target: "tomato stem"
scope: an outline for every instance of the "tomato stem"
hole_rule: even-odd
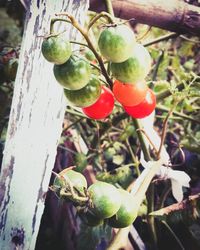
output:
[[[99,19],[103,17],[107,19],[109,23],[113,24],[115,23],[113,18],[109,13],[105,12],[102,12],[94,16],[90,22],[89,22],[87,30],[89,31],[89,30]]]
[[[54,34],[54,24],[59,21],[61,22],[65,22],[70,23],[70,21],[62,18],[53,18],[52,20],[51,18],[50,27],[50,35],[53,34]]]

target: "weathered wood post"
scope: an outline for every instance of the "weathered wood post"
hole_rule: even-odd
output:
[[[59,12],[66,11],[75,16],[81,22],[83,22],[88,8],[88,0],[58,0],[54,1],[50,0],[32,0],[29,5],[27,12],[18,72],[16,77],[14,93],[10,115],[9,123],[2,167],[0,178],[0,250],[17,249],[34,250],[39,226],[44,207],[44,200],[48,187],[49,181],[55,158],[57,145],[62,129],[62,125],[66,103],[63,94],[62,88],[56,83],[52,69],[53,65],[45,61],[41,53],[41,47],[42,39],[40,36],[48,33],[50,21],[54,14]],[[76,37],[77,33],[71,26],[65,24],[70,39]]]

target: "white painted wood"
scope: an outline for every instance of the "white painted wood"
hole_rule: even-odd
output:
[[[50,21],[54,14],[59,12],[66,11],[77,17],[80,22],[84,21],[88,7],[88,0],[58,0],[54,1],[50,0],[32,0],[30,4],[30,11],[27,11],[26,24],[23,39],[19,65],[12,104],[5,148],[0,180],[0,250],[11,250],[15,249],[22,250],[34,249],[41,218],[43,211],[45,194],[47,191],[51,173],[54,163],[58,141],[62,130],[62,125],[66,103],[63,93],[62,87],[56,83],[52,70],[53,65],[45,61],[41,53],[41,48],[42,38],[40,36],[48,33]],[[68,29],[68,36],[74,38],[77,33],[69,24]]]

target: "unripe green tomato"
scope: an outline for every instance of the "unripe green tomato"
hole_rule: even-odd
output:
[[[64,89],[64,93],[68,101],[73,105],[79,107],[87,107],[95,103],[99,97],[101,93],[101,85],[99,81],[95,77],[91,77],[91,78],[86,86],[81,89],[77,90],[70,90]]]
[[[105,28],[106,29],[102,31],[98,40],[98,44],[101,54],[109,61],[117,63],[122,62],[128,59],[135,45],[135,37],[134,33],[128,26],[124,25],[116,25],[118,26],[113,26]]]
[[[75,171],[79,172],[83,172],[85,168],[86,168],[88,163],[87,160],[87,156],[83,153],[76,153],[75,156],[74,160],[75,162],[75,167],[76,165]]]
[[[82,59],[78,59],[72,56],[73,57],[70,57],[68,61],[61,65],[54,65],[54,75],[56,79],[65,89],[72,90],[78,90],[86,86],[91,76],[91,69],[90,64],[86,61]]]
[[[82,192],[87,188],[87,182],[84,176],[81,174],[73,170],[64,169],[64,170],[59,173],[59,176],[61,177],[56,177],[54,181],[53,186],[57,189],[65,188],[66,186],[69,182],[70,180],[71,185],[75,187],[77,189]],[[56,194],[59,196],[59,193]]]
[[[92,204],[90,208],[91,212],[99,218],[102,219],[108,218],[112,216],[119,210],[121,203],[121,196],[119,190],[112,185],[108,183],[97,181],[88,188],[88,193]]]
[[[127,227],[133,223],[137,216],[138,210],[135,206],[134,200],[131,194],[128,192],[124,190],[120,189],[121,199],[121,205],[119,209],[116,214],[112,217],[108,219],[107,223],[112,227],[117,228],[122,228]]]
[[[18,67],[18,60],[17,58],[13,58],[9,60],[6,64],[4,68],[4,72],[5,76],[8,80],[14,81],[15,80]]]
[[[130,56],[127,60],[121,63],[111,63],[111,71],[113,76],[118,80],[124,83],[134,84],[137,82],[144,80],[151,68],[151,59],[150,55],[148,51],[145,47],[140,44],[136,44],[132,52],[132,53],[129,54]]]
[[[45,39],[42,44],[42,53],[46,60],[52,63],[59,65],[64,63],[68,60],[72,53],[71,46],[70,42],[66,40],[64,36],[60,35],[56,36],[53,36]]]
[[[86,49],[85,56],[89,61],[93,61],[97,59],[96,58],[93,52],[89,49],[87,51]]]

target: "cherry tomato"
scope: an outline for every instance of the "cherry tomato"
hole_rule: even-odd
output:
[[[114,97],[112,91],[108,88],[104,86],[102,86],[101,89],[101,94],[98,100],[92,105],[88,107],[82,109],[85,114],[89,117],[93,119],[103,119],[110,115],[114,107]]]
[[[152,90],[150,89],[148,89],[147,93],[144,100],[142,102],[135,106],[123,106],[124,110],[131,116],[134,118],[143,118],[151,114],[155,108],[156,104],[156,97]]]
[[[67,100],[74,106],[81,107],[81,108],[90,106],[96,102],[99,97],[101,93],[101,86],[100,82],[97,78],[93,76],[89,81],[86,86],[78,90],[72,90],[64,89],[64,93],[66,97]]]
[[[111,71],[113,75],[116,79],[122,81],[120,82],[135,84],[135,82],[141,81],[144,80],[150,71],[151,67],[151,57],[148,51],[145,47],[140,44],[136,44],[133,49],[129,56],[129,57],[126,61],[119,63],[111,63]]]
[[[64,64],[60,65],[54,65],[53,72],[54,70],[54,75],[57,81],[65,88],[69,90],[79,90],[86,86],[90,79],[91,75],[91,69],[90,65],[87,61],[82,59],[76,58],[72,55]]]
[[[131,84],[123,83],[117,80],[115,80],[113,87],[113,92],[115,97],[122,105],[127,106],[134,106],[140,103],[145,98],[148,88],[145,82],[144,81],[140,82],[136,82],[135,84]]]
[[[108,60],[117,63],[122,62],[128,59],[135,45],[135,36],[133,31],[128,26],[124,25],[116,25],[118,26],[114,26],[108,27],[102,31],[99,37],[98,44],[101,54]]]
[[[59,36],[50,37],[44,40],[42,44],[42,53],[46,60],[50,62],[54,63],[58,65],[65,63],[68,60],[72,53],[71,46],[70,42],[66,40],[64,36],[61,35]]]
[[[134,198],[133,198],[132,194],[131,194],[125,190],[119,189],[119,191],[121,195],[121,200],[122,200],[120,208],[115,215],[108,219],[107,223],[112,227],[117,228],[123,228],[128,226],[132,224],[136,218],[138,213],[138,209],[135,204]]]
[[[90,198],[89,209],[94,215],[101,219],[103,219],[111,217],[118,211],[121,205],[121,196],[119,191],[114,185],[104,182],[98,181],[94,183],[88,188],[88,193]]]

